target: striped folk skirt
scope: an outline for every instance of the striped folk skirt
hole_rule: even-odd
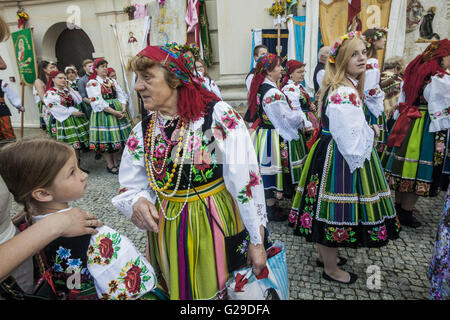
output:
[[[0,119],[0,140],[7,140],[11,139],[11,140],[16,138],[11,122],[10,116],[1,116]]]
[[[148,232],[149,259],[158,276],[158,282],[162,289],[168,293],[171,300],[214,299],[222,299],[225,294],[225,284],[229,275],[226,258],[224,236],[214,220],[207,213],[204,205],[192,188],[186,198],[186,190],[179,191],[172,198],[164,198],[160,196],[156,204],[159,214],[159,233]],[[245,228],[241,220],[237,204],[225,187],[224,180],[221,178],[206,185],[195,188],[207,205],[209,210],[227,236],[231,236],[240,232]]]
[[[373,148],[371,159],[365,161],[364,166],[351,173],[345,160],[340,153],[331,135],[322,135],[320,139],[313,145],[304,166],[300,182],[298,186],[289,218],[289,223],[294,229],[294,234],[305,237],[308,242],[315,242],[330,247],[380,247],[386,245],[389,239],[398,239],[400,225],[397,218],[389,187],[387,183],[376,151]]]
[[[55,119],[56,137],[58,141],[66,143],[72,146],[75,150],[86,149],[89,147],[89,120],[85,116],[81,117],[70,116],[65,121],[61,122]],[[81,111],[80,105],[75,107]]]
[[[286,197],[290,197],[294,194],[293,186],[299,182],[303,166],[306,159],[308,151],[303,133],[299,132],[299,139],[286,142],[281,138],[275,129],[265,129],[260,127],[250,134],[256,152],[265,190],[270,190],[270,189],[284,193]]]
[[[429,132],[430,120],[427,105],[418,107],[422,118],[412,119],[407,130],[405,137],[400,147],[386,148],[381,158],[383,166],[386,172],[386,177],[392,190],[400,192],[413,193],[417,195],[426,197],[431,196],[437,196],[440,189],[445,191],[448,185],[449,175],[443,173],[443,163],[447,153],[447,131],[433,132]]]
[[[127,141],[129,135],[132,129],[130,121],[127,117],[120,119],[109,113],[103,111],[97,112],[92,111],[90,121],[90,149],[99,152],[114,152],[123,149]],[[113,104],[116,111],[122,111],[122,104],[116,99],[111,100],[105,100],[108,104]]]

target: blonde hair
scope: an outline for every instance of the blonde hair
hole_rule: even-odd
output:
[[[8,24],[6,22],[3,17],[0,16],[0,42],[2,42],[8,39],[10,35],[10,32]]]
[[[9,190],[13,195],[16,202],[24,206],[28,218],[31,218],[33,209],[39,208],[39,204],[32,196],[32,192],[39,188],[47,188],[51,186],[56,176],[73,154],[73,150],[69,145],[49,139],[40,138],[38,139],[30,139],[18,141],[5,146],[0,152],[0,174],[5,182]]]
[[[346,39],[339,50],[334,63],[327,61],[324,77],[322,81],[322,86],[320,98],[322,100],[327,89],[330,88],[327,95],[330,95],[333,91],[342,86],[354,87],[353,85],[347,77],[346,72],[347,66],[353,54],[361,43],[365,45],[364,41],[359,38]],[[364,84],[365,72],[362,72],[356,80],[358,80],[358,84],[357,89],[361,98],[363,97]]]

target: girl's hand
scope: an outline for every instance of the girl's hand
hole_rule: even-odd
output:
[[[80,112],[76,111],[78,112],[74,112],[73,111],[72,116],[79,117],[83,117],[84,115],[84,113]]]
[[[314,127],[310,126],[312,127],[303,128],[303,133],[307,134],[315,132],[314,131]]]
[[[154,204],[149,201],[146,198],[142,197],[131,207],[133,212],[131,217],[131,221],[140,229],[152,231],[158,233],[158,228],[157,221],[159,218],[158,212]]]

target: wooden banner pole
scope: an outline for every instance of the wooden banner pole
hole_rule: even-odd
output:
[[[22,74],[21,79],[21,90],[22,88],[21,97],[21,103],[23,108],[24,108],[24,104],[25,86],[25,82]],[[21,138],[25,137],[24,136],[24,115],[25,109],[22,113],[21,111]]]

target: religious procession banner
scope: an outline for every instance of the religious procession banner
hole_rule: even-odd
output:
[[[348,0],[321,0],[320,3],[319,16],[320,14],[320,28],[322,35],[322,40],[324,45],[332,47],[336,39],[348,32],[347,31],[348,7]]]
[[[278,29],[262,29],[262,44],[268,48],[269,53],[277,54],[278,36]],[[289,33],[288,29],[281,29],[280,34],[280,41],[281,51],[280,55],[283,60],[283,67],[287,61],[288,49],[288,45]]]
[[[389,21],[391,4],[391,0],[361,0],[361,11],[359,15],[362,23],[362,31],[375,27],[387,27],[388,29]],[[383,50],[378,51],[378,58],[380,66],[382,66],[384,61],[385,49],[381,49]]]
[[[11,34],[19,72],[20,77],[26,85],[32,86],[37,77],[37,63],[34,43],[33,36],[33,31],[30,27],[29,28],[14,32]]]
[[[179,44],[183,44],[186,43],[186,24],[185,20],[186,10],[186,1],[166,1],[163,7],[159,5],[159,0],[151,0],[147,2],[147,11],[152,21],[151,25],[150,40],[150,45],[164,45],[170,42],[175,42]]]

